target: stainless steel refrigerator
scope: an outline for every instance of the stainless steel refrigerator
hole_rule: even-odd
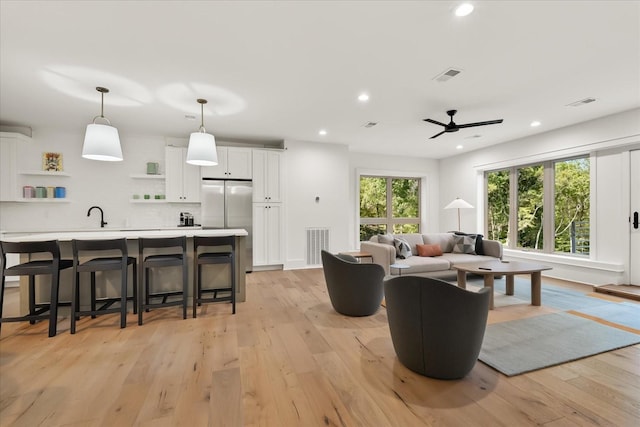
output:
[[[245,263],[247,272],[251,272],[253,268],[252,237],[252,180],[224,180],[204,177],[202,181],[201,192],[201,205],[202,225],[203,229],[245,229],[248,233],[246,240],[246,248]]]

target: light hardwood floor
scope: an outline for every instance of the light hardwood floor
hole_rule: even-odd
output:
[[[179,426],[532,426],[640,426],[640,345],[509,378],[478,362],[468,377],[458,381],[443,381],[423,377],[406,369],[395,356],[388,329],[385,308],[369,318],[350,318],[337,314],[330,305],[321,269],[257,272],[247,275],[247,301],[238,305],[237,314],[232,316],[229,304],[204,305],[197,319],[181,320],[178,307],[154,311],[145,316],[145,324],[138,327],[135,316],[130,313],[127,328],[119,330],[117,314],[79,321],[77,335],[69,335],[67,319],[60,322],[58,336],[47,339],[46,322],[3,324],[0,340],[0,426]],[[548,308],[524,304],[501,307],[490,313],[490,323],[550,312]]]

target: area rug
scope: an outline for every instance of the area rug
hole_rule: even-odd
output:
[[[581,317],[561,312],[488,325],[486,331],[479,360],[508,376],[512,376],[568,362],[612,350],[640,343],[640,335],[618,329]]]

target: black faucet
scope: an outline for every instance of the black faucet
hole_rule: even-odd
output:
[[[100,224],[101,222],[101,228],[105,228],[103,227],[108,223],[104,221],[104,213],[102,209],[98,206],[93,206],[91,207],[90,207],[87,213],[87,216],[90,216],[91,212],[94,208],[99,210],[100,211],[101,219]]]

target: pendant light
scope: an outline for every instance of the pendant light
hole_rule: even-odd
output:
[[[101,93],[101,115],[94,117],[93,122],[87,126],[82,153],[82,157],[93,160],[106,161],[122,161],[123,157],[119,137],[118,130],[110,124],[109,120],[105,118],[103,113],[104,107],[104,94],[109,92],[109,89],[102,87],[96,87],[96,90]],[[104,120],[108,124],[97,124],[96,120],[100,118]]]
[[[190,138],[187,153],[186,163],[199,166],[214,166],[218,164],[217,154],[215,142],[215,138],[213,135],[206,133],[203,120],[203,111],[204,105],[208,101],[204,99],[197,99],[197,101],[201,106],[201,125],[198,131],[190,134]]]

